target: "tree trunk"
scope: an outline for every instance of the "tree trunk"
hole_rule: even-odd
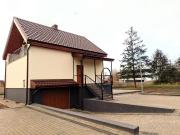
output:
[[[133,62],[133,72],[132,70],[133,74],[134,86],[136,88],[137,88],[136,83],[136,76],[134,64],[134,59]]]
[[[132,50],[132,60],[133,66],[132,64],[133,72],[132,70],[133,74],[134,85],[135,89],[137,87],[136,84],[136,78],[135,74],[136,76],[135,70],[134,57],[134,49],[132,40],[132,36],[131,38],[131,42]]]
[[[134,79],[134,84],[135,88],[137,88],[136,84],[136,80],[134,76],[133,81]]]

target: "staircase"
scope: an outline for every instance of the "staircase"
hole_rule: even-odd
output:
[[[85,75],[85,83],[86,87],[93,95],[99,99],[104,100],[111,100],[113,99],[112,90],[110,91],[108,91],[104,88],[102,83],[96,83],[93,79],[92,80],[89,76]]]

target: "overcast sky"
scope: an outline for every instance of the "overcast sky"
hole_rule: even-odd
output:
[[[98,46],[108,53],[108,57],[116,59],[113,65],[114,69],[119,67],[119,59],[121,58],[121,54],[124,48],[122,44],[126,36],[125,32],[132,26],[137,30],[139,35],[144,41],[144,43],[148,49],[147,54],[150,58],[153,52],[158,48],[162,50],[167,55],[169,59],[176,60],[180,55],[180,0],[28,0],[0,0],[0,53],[1,57],[4,50],[10,27],[12,22],[13,16],[17,17],[49,26],[51,26],[58,23],[59,29],[81,35],[86,37]],[[4,79],[4,61],[0,60],[0,79]]]

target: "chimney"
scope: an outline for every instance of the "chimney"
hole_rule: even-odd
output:
[[[58,25],[56,24],[55,23],[52,27],[53,29],[58,30]]]

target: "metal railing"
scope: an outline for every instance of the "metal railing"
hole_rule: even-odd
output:
[[[96,83],[93,79],[86,75],[85,76],[85,84],[86,86],[91,88],[96,95],[101,99],[103,100],[103,86],[102,88],[101,83]],[[96,89],[96,91],[93,90]]]
[[[10,63],[26,55],[27,55],[27,46],[23,46],[19,48],[13,52],[13,53],[9,55],[9,58],[8,63]]]
[[[102,78],[101,75],[96,75],[96,83],[98,83],[111,84],[112,82],[112,75],[102,75]]]
[[[102,84],[101,83],[101,75],[97,75],[95,76],[96,78],[95,77],[96,83]]]
[[[113,82],[112,83],[113,79],[110,71],[110,75],[104,75],[104,72],[102,72],[101,75],[96,75],[94,79],[91,78],[87,75],[83,75],[83,81],[86,87],[92,90],[89,90],[92,92],[101,99],[103,100],[105,96],[107,99],[107,95],[111,95],[113,100],[112,84]],[[74,80],[78,81],[77,80],[77,75],[72,75],[74,76]]]

